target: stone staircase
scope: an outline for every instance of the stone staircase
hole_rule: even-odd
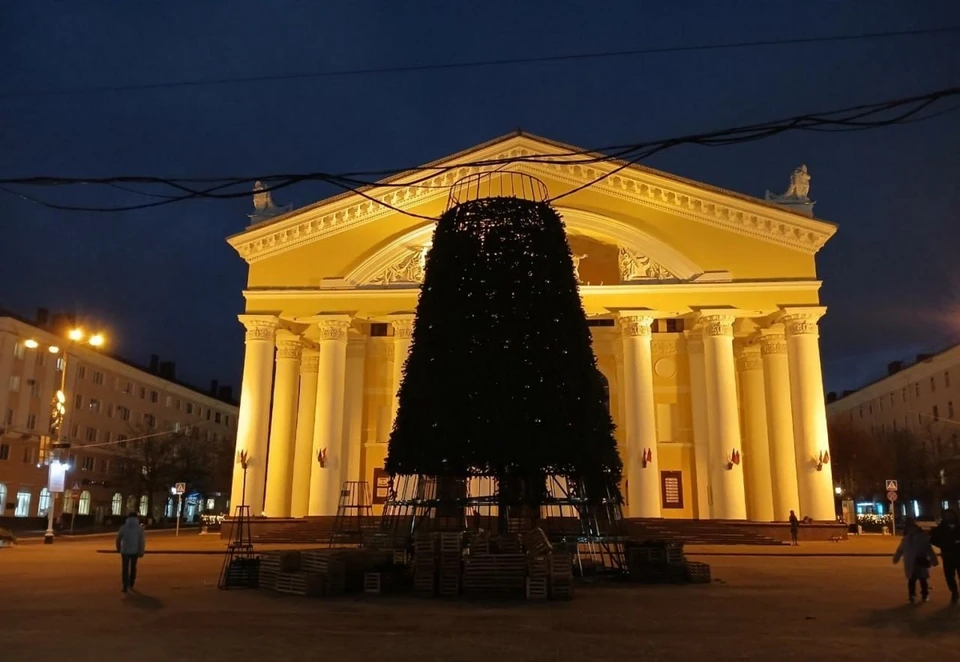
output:
[[[663,540],[691,545],[780,545],[785,544],[771,537],[738,526],[736,522],[717,520],[666,519],[626,519],[625,524],[626,531],[630,538],[638,540]]]

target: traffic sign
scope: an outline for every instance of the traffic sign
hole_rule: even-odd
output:
[[[175,491],[177,495],[183,495],[185,492],[185,483],[181,482],[175,484]]]
[[[886,487],[885,489],[889,492],[898,492],[898,481],[894,479],[889,479],[885,481]]]
[[[898,493],[895,491],[888,491],[887,494],[888,500],[892,502],[896,502],[898,498]]]

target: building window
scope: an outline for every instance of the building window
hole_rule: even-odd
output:
[[[32,413],[28,414],[27,421],[27,429],[32,430],[36,429],[37,415]]]
[[[881,396],[878,400],[879,406],[879,410],[882,411],[883,411],[883,399]]]
[[[9,451],[10,449],[9,444],[0,444],[0,460],[8,460],[9,456]]]
[[[181,402],[178,398],[177,400],[175,400],[174,406],[177,411],[180,411],[181,407]]]
[[[198,405],[197,408],[197,416],[202,418],[203,414],[203,410],[201,406]]]
[[[58,372],[62,372],[63,370],[63,365],[64,361],[62,356],[61,356],[57,358],[56,365],[56,371]]]
[[[38,352],[36,356],[36,364],[38,367],[42,367],[45,365],[46,355],[48,355],[44,352]]]
[[[81,494],[79,499],[78,510],[78,515],[90,515],[91,496],[90,492],[85,490]]]
[[[64,493],[63,512],[66,513],[72,514],[74,509],[74,500],[73,496],[72,491],[66,491]]]
[[[125,394],[129,395],[133,393],[133,387],[132,382],[127,381],[124,385],[122,389],[122,393]]]
[[[915,388],[915,396],[918,397],[919,397],[920,393],[920,389],[919,382],[916,382],[914,386]]]
[[[140,499],[139,513],[141,517],[145,517],[148,515],[149,507],[149,499],[147,495],[143,495]]]
[[[80,409],[82,408],[83,398],[81,394],[77,394],[75,398],[75,409],[79,410]]]
[[[121,434],[119,435],[118,436],[118,441],[117,445],[122,448],[126,448],[127,446],[127,436],[122,434]]]
[[[950,387],[950,375],[949,371],[945,371],[944,374],[944,386],[948,388]]]
[[[902,400],[903,402],[907,402],[907,388],[903,386],[902,393]]]
[[[9,379],[9,391],[14,392],[19,392],[21,379],[19,375],[11,375]]]
[[[149,413],[144,413],[142,417],[142,421],[147,427],[152,428],[155,426],[156,422],[155,416]]]
[[[165,407],[171,407],[173,404],[173,400],[172,396],[166,396],[165,399]]]
[[[220,422],[221,424],[221,414],[220,412],[216,412],[214,417],[215,423],[219,424]]]
[[[38,502],[38,508],[37,517],[44,517],[48,516],[51,500],[51,496],[48,488],[44,487],[41,490]]]
[[[25,354],[25,346],[21,343],[18,342],[14,344],[13,350],[14,358],[22,360]]]
[[[948,401],[948,418],[952,420],[954,417],[954,406],[952,401]]]
[[[206,420],[208,421],[212,420],[211,419],[212,410],[208,408],[206,414]]]
[[[34,461],[34,449],[30,446],[24,447],[23,460],[23,464],[32,464]]]
[[[78,437],[79,433],[79,424],[75,423],[71,424],[71,429],[70,436],[75,439]]]
[[[939,415],[938,406],[934,405],[932,408],[932,412],[934,421],[939,421]]]
[[[83,379],[85,379],[86,373],[86,366],[81,365],[78,369],[78,378],[82,380]]]
[[[179,432],[181,428],[181,425],[179,421],[173,423],[173,431],[175,432]]]
[[[101,403],[99,399],[95,398],[90,398],[88,405],[88,410],[93,413],[100,413],[101,409]]]
[[[3,516],[5,511],[6,504],[7,489],[5,483],[0,483],[0,516]]]
[[[99,371],[94,371],[92,375],[92,380],[93,384],[98,385],[103,385],[104,380],[104,376],[103,372]]]
[[[121,493],[115,493],[112,498],[111,507],[111,514],[114,516],[118,516],[122,515],[123,503],[123,498]]]
[[[225,414],[223,418],[223,423],[226,427],[230,425],[230,419],[229,415]]]
[[[936,384],[935,379],[934,377],[930,377],[930,388],[931,392],[935,392],[936,390]]]
[[[90,427],[86,427],[86,433],[85,438],[87,442],[96,442],[98,432],[96,428]]]
[[[872,401],[868,404],[870,416],[871,415],[873,414],[873,405]]]
[[[894,403],[894,395],[895,394],[891,393],[889,395],[889,404],[891,408],[893,407]]]
[[[678,333],[683,331],[683,320],[675,318],[665,319],[665,328],[667,333]]]
[[[124,406],[117,406],[117,417],[121,420],[126,421],[130,421],[130,409]]]
[[[186,406],[186,414],[193,414],[193,410],[194,408],[193,403],[187,401]]]
[[[107,474],[109,473],[109,459],[101,459],[100,464],[100,473]]]
[[[140,399],[145,399],[146,397],[146,391],[145,387],[140,387],[139,394]]]
[[[82,459],[82,463],[81,468],[85,471],[93,471],[94,467],[94,458],[90,456],[84,456]]]
[[[150,401],[153,403],[157,403],[159,400],[159,395],[157,391],[151,391],[150,397]]]
[[[29,380],[31,397],[39,398],[41,394],[41,384],[39,380],[33,379],[34,380]]]
[[[21,488],[18,492],[14,515],[16,517],[28,517],[31,498],[31,493],[25,488]]]

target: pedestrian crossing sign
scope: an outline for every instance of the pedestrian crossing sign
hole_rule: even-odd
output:
[[[898,480],[888,479],[886,482],[886,491],[898,492]]]

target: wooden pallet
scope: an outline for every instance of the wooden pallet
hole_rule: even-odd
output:
[[[526,598],[529,600],[546,600],[548,597],[548,581],[546,576],[540,579],[526,578]]]

